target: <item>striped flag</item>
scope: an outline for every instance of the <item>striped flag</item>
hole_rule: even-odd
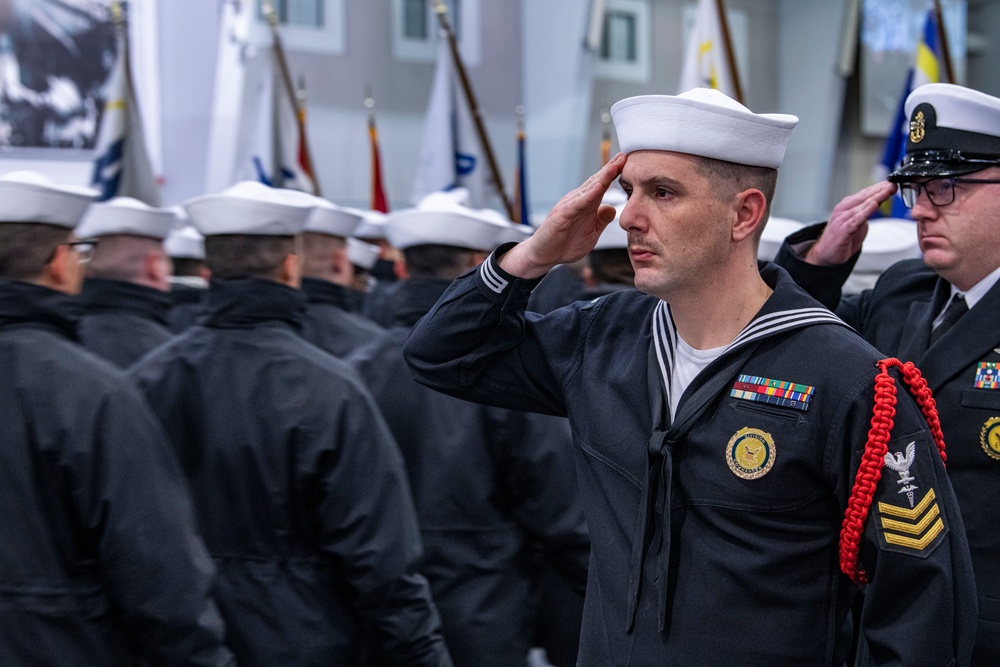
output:
[[[99,201],[103,201],[116,196],[130,196],[154,206],[160,205],[161,198],[158,184],[154,175],[145,141],[143,127],[131,77],[128,53],[127,31],[123,23],[118,29],[117,46],[117,60],[104,88],[103,96],[104,102],[96,144],[96,153],[91,180],[91,185],[100,191]]]
[[[909,69],[894,119],[893,129],[888,136],[881,161],[875,168],[874,180],[878,181],[882,180],[899,166],[905,153],[906,141],[909,130],[909,121],[905,112],[905,102],[910,93],[920,85],[942,82],[942,50],[939,30],[934,9],[929,9],[916,51],[914,65]],[[910,218],[909,210],[903,204],[899,196],[891,198],[881,205],[876,215],[881,217]]]

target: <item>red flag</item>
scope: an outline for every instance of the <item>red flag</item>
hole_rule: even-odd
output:
[[[368,120],[368,129],[371,142],[372,160],[372,176],[371,209],[385,213],[389,213],[388,202],[383,185],[378,144],[377,132],[375,124],[374,115],[370,113]]]

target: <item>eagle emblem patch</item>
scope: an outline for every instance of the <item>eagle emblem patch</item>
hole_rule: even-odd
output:
[[[881,484],[882,488],[881,498],[876,507],[877,513],[876,523],[882,549],[924,557],[931,553],[947,532],[937,495],[933,488],[929,488],[924,492],[915,475],[911,473],[911,468],[916,472],[917,442],[913,440],[906,444],[902,451],[889,450],[884,456],[885,468]],[[897,473],[898,479],[893,480],[889,470]]]
[[[987,455],[996,460],[1000,460],[1000,417],[992,417],[985,422],[981,430],[981,434],[980,439],[982,448]]]
[[[732,436],[727,446],[726,455],[728,465],[732,472],[742,479],[750,480],[757,479],[769,472],[773,466],[776,453],[775,443],[771,435],[759,429],[748,427],[744,427]]]

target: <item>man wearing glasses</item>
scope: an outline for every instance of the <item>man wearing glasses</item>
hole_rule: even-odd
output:
[[[179,466],[152,412],[123,373],[76,344],[77,298],[82,280],[81,258],[90,251],[72,232],[97,191],[79,187],[57,185],[35,172],[17,172],[0,177],[0,414],[3,424],[0,440],[0,665],[197,665],[218,667],[233,664],[233,655],[223,646],[224,624],[210,596],[214,567],[196,528],[191,501]]]
[[[972,557],[979,598],[979,621],[973,664],[1000,664],[1000,505],[996,501],[1000,471],[1000,329],[997,323],[1000,301],[1000,99],[953,84],[929,84],[914,90],[905,103],[910,122],[905,159],[887,179],[844,199],[835,208],[828,223],[807,228],[789,237],[776,261],[789,270],[800,285],[831,308],[883,352],[918,364],[936,398],[948,454],[948,470],[962,511]],[[923,258],[903,261],[889,268],[871,290],[841,299],[840,289],[856,261],[872,215],[880,203],[891,197],[897,187],[916,224]]]

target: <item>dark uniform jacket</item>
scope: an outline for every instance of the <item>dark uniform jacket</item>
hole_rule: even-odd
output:
[[[369,343],[383,332],[383,328],[359,314],[350,311],[352,289],[323,280],[304,278],[302,282],[302,290],[309,299],[303,323],[303,336],[310,342],[331,354],[338,357],[343,357],[361,346]]]
[[[763,265],[761,276],[775,291],[741,334],[686,390],[671,421],[663,378],[668,373],[676,338],[666,303],[629,289],[541,316],[523,311],[534,280],[520,280],[504,272],[493,255],[481,268],[458,279],[414,330],[403,352],[419,380],[444,391],[502,406],[569,415],[576,446],[577,471],[593,546],[580,651],[580,665],[844,665],[851,640],[849,609],[858,590],[838,568],[838,536],[871,418],[878,353],[800,290],[779,267]],[[870,574],[867,638],[878,664],[939,665],[967,663],[974,630],[975,601],[964,529],[943,464],[917,407],[901,389],[888,451],[905,459],[901,469],[911,478],[916,509],[898,492],[897,474],[887,468],[877,486],[861,542],[861,567]],[[793,385],[782,406],[739,397],[766,393],[771,385]]]
[[[538,540],[551,561],[582,595],[585,588],[589,544],[572,466],[570,435],[564,419],[492,408],[446,396],[414,382],[401,352],[412,325],[434,305],[451,281],[427,278],[415,278],[398,283],[395,325],[379,339],[348,358],[371,389],[404,456],[417,507],[425,553],[422,568],[428,578],[441,615],[445,638],[456,665],[472,667],[511,667],[524,664],[532,643],[531,588],[534,570],[532,540]],[[565,624],[580,624],[579,616],[563,620]]]
[[[203,312],[204,308],[203,300],[207,290],[203,287],[198,287],[180,282],[172,282],[169,294],[170,308],[167,317],[169,331],[173,333],[181,333],[196,322]]]
[[[172,335],[168,327],[168,314],[171,304],[168,294],[157,289],[124,281],[92,278],[84,281],[81,297],[83,305],[83,313],[78,326],[79,341],[90,351],[122,368],[128,367],[148,352],[168,341]]]
[[[422,549],[402,459],[371,398],[348,366],[301,339],[299,328],[306,297],[299,291],[268,280],[212,281],[206,298],[207,318],[133,366],[129,373],[145,393],[179,455],[193,494],[198,520],[209,551],[219,567],[217,598],[228,628],[227,641],[242,665],[353,665],[358,617],[369,619],[392,659],[400,665],[451,665],[439,633],[439,620],[425,578],[415,571]]]
[[[73,340],[78,304],[68,295],[25,283],[0,281],[0,414],[3,424],[0,446],[0,666],[65,665],[136,665],[141,655],[149,665],[228,665],[233,658],[223,645],[223,622],[209,596],[214,567],[196,530],[193,510],[180,468],[153,415],[122,372],[80,348]]]
[[[967,533],[979,598],[979,619],[974,662],[983,665],[1000,665],[1000,505],[995,501],[1000,489],[1000,385],[994,382],[1000,358],[1000,327],[996,321],[1000,308],[1000,282],[932,346],[928,346],[932,323],[951,295],[951,286],[920,260],[907,260],[888,268],[872,290],[840,300],[840,290],[854,263],[833,267],[815,267],[797,258],[786,242],[776,260],[788,267],[795,281],[829,305],[880,351],[914,363],[921,369],[935,397],[948,452],[947,469],[959,502]],[[797,243],[817,238],[823,227],[815,226],[802,230],[788,240]]]

